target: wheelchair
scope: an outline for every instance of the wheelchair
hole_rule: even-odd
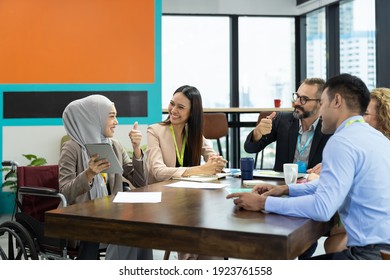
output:
[[[15,209],[10,221],[6,221],[0,225],[0,237],[6,238],[7,248],[0,247],[0,259],[13,260],[75,259],[77,256],[77,249],[66,245],[69,243],[65,240],[45,237],[44,232],[44,212],[50,210],[57,208],[61,201],[65,208],[67,204],[65,196],[59,192],[58,179],[58,165],[32,166],[19,166],[15,161],[2,161],[3,167],[8,167],[9,171],[5,176],[5,180],[12,174],[17,174],[17,189],[15,199]]]

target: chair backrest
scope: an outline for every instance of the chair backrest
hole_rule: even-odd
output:
[[[224,136],[228,135],[228,125],[227,118],[225,113],[204,113],[204,121],[203,134],[206,139],[218,139]]]
[[[385,260],[390,260],[390,251],[384,250],[380,250],[381,255],[384,261]]]
[[[228,135],[228,125],[227,118],[225,114],[226,113],[204,113],[204,121],[203,134],[206,139],[208,139],[217,140],[218,150],[219,154],[223,156],[222,148],[220,138]]]
[[[17,186],[18,188],[27,186],[32,187],[42,187],[51,188],[57,190],[59,189],[59,169],[58,165],[46,165],[44,166],[21,166],[17,167]],[[22,207],[24,213],[31,216],[40,221],[43,221],[44,217],[44,212],[50,210],[57,208],[60,202],[60,199],[56,198],[37,196],[27,195],[23,195],[21,203]]]

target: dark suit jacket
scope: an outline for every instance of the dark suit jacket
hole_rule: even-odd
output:
[[[273,121],[271,133],[262,137],[258,142],[253,142],[253,131],[248,135],[244,145],[245,151],[249,153],[257,153],[264,149],[268,145],[276,140],[276,153],[274,169],[276,171],[283,171],[283,163],[293,163],[299,128],[299,120],[294,118],[292,112],[279,112]],[[311,168],[322,161],[322,152],[327,142],[331,135],[325,135],[321,132],[322,122],[323,121],[319,120],[313,139],[309,155],[308,164],[307,169]]]

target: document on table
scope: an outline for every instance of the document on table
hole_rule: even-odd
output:
[[[254,170],[253,172],[253,176],[256,177],[274,178],[284,179],[284,174],[283,172],[279,172],[271,170]],[[301,178],[305,176],[307,174],[305,173],[298,173],[298,178]]]
[[[230,184],[211,183],[204,183],[185,181],[180,181],[173,183],[166,185],[166,186],[170,187],[183,188],[188,188],[207,189],[219,189],[227,186]]]
[[[197,175],[186,177],[174,177],[171,179],[183,181],[204,182],[208,182],[215,181],[219,179],[224,178],[228,175],[231,175],[227,173],[218,173],[214,175]]]
[[[224,168],[223,171],[224,172],[233,176],[239,176],[241,175],[241,171],[240,169],[232,168]]]
[[[157,203],[161,202],[161,192],[118,192],[115,197],[113,201],[115,203]]]
[[[261,180],[243,180],[243,185],[246,186],[252,187],[257,185],[266,183],[265,181]]]
[[[235,193],[250,192],[252,192],[252,188],[227,188],[224,190],[226,190],[228,194]]]

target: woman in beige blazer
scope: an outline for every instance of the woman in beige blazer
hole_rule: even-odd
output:
[[[147,162],[149,177],[148,176],[149,183],[153,183],[171,179],[172,177],[176,177],[198,175],[211,175],[221,172],[227,161],[217,154],[207,142],[202,133],[203,123],[203,111],[201,95],[195,87],[186,85],[178,88],[175,92],[168,107],[168,117],[165,121],[149,126],[147,133],[148,137]],[[211,259],[211,257],[179,253],[179,259],[200,259],[202,258]],[[205,162],[201,164],[202,156]]]
[[[221,171],[223,167],[222,162],[225,163],[225,161],[221,160],[221,166],[207,166],[201,167],[200,163],[192,167],[176,165],[177,161],[175,145],[169,126],[162,123],[158,123],[148,127],[148,141],[147,158],[149,174],[149,183],[153,183],[168,180],[174,177],[189,176],[199,174],[215,174]],[[217,156],[217,154],[204,137],[202,140],[201,154],[206,164],[210,157]]]
[[[134,187],[146,186],[146,170],[140,145],[142,137],[137,122],[129,133],[129,137],[133,147],[134,153],[132,161],[120,142],[112,138],[118,123],[116,116],[115,104],[103,95],[91,95],[85,98],[72,101],[65,109],[63,115],[64,128],[71,139],[62,144],[59,165],[59,184],[60,192],[64,194],[69,205],[100,198],[123,190],[123,177],[129,180]],[[124,171],[120,174],[109,173],[104,179],[102,172],[110,166],[106,159],[99,160],[97,155],[89,157],[84,144],[92,143],[110,143]],[[152,250],[132,247],[113,245],[109,244],[106,251],[106,259],[152,259]],[[78,259],[97,259],[99,254],[99,243],[81,241],[78,252]]]

